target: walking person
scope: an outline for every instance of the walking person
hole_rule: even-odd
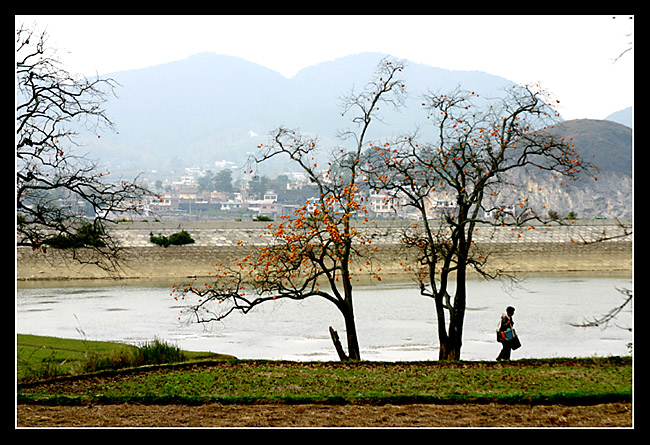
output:
[[[517,349],[520,345],[513,328],[514,324],[513,316],[515,311],[514,307],[510,306],[506,308],[506,313],[501,316],[501,320],[497,332],[497,341],[502,344],[502,349],[496,360],[498,361],[503,360],[510,360],[511,352],[513,349]]]

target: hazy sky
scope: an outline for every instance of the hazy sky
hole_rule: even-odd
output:
[[[177,60],[205,51],[239,57],[272,69],[290,78],[302,68],[333,59],[362,52],[378,52],[419,63],[451,70],[474,70],[500,76],[521,84],[538,81],[561,101],[560,111],[565,119],[586,118],[601,119],[612,113],[633,105],[633,79],[634,51],[630,51],[614,64],[614,59],[632,45],[634,20],[629,16],[595,15],[575,16],[507,16],[402,15],[370,16],[356,15],[222,16],[218,15],[142,16],[101,15],[87,16],[50,15],[46,16],[16,16],[16,24],[36,25],[48,29],[49,45],[61,51],[60,57],[70,72],[91,75],[140,68]]]

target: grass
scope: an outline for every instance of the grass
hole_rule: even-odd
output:
[[[632,359],[627,357],[576,359],[520,360],[508,362],[334,362],[295,362],[207,358],[198,352],[191,361],[174,364],[98,372],[91,375],[67,376],[47,381],[19,383],[17,396],[19,403],[64,404],[104,403],[197,404],[210,403],[233,404],[258,403],[451,403],[474,402],[521,403],[597,403],[611,401],[630,401],[632,389]],[[95,346],[112,354],[119,345],[100,344]]]
[[[34,380],[99,371],[109,369],[120,369],[155,364],[180,362],[211,357],[216,358],[230,358],[230,356],[221,356],[212,353],[184,351],[161,340],[157,339],[137,345],[97,341],[92,341],[40,336],[17,334],[16,350],[17,356],[17,379],[21,381]]]

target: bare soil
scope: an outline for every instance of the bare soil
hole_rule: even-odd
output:
[[[633,424],[632,403],[608,403],[588,406],[472,404],[441,405],[425,404],[391,405],[272,405],[268,404],[252,405],[218,405],[214,404],[198,406],[170,405],[131,405],[51,406],[17,405],[16,427],[56,427],[79,428],[93,427],[112,428],[124,427],[137,428],[171,427],[222,428],[369,428],[468,427],[521,427],[526,428],[551,427],[614,427],[631,428]]]

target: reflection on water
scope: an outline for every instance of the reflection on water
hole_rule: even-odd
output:
[[[247,315],[235,314],[220,322],[208,326],[181,324],[176,318],[181,307],[170,295],[171,283],[133,282],[106,285],[94,282],[61,282],[48,284],[20,283],[16,298],[16,331],[20,333],[136,343],[148,341],[156,337],[173,343],[184,349],[220,352],[243,358],[298,360],[337,360],[327,327],[335,328],[345,344],[343,319],[332,304],[318,298],[297,302],[279,300],[262,306]],[[501,314],[508,305],[517,308],[514,319],[523,347],[513,353],[513,358],[578,357],[620,355],[628,355],[627,343],[632,342],[632,333],[625,328],[632,328],[632,309],[627,307],[608,328],[577,328],[570,325],[605,314],[624,300],[616,288],[632,289],[632,278],[616,275],[594,277],[567,275],[549,277],[529,276],[518,286],[506,286],[501,282],[474,280],[468,282],[468,307],[465,319],[462,355],[463,360],[494,360],[500,350],[494,332]],[[355,288],[355,309],[361,353],[364,360],[390,361],[407,360],[437,360],[438,346],[433,301],[420,295],[411,282],[362,286]]]

